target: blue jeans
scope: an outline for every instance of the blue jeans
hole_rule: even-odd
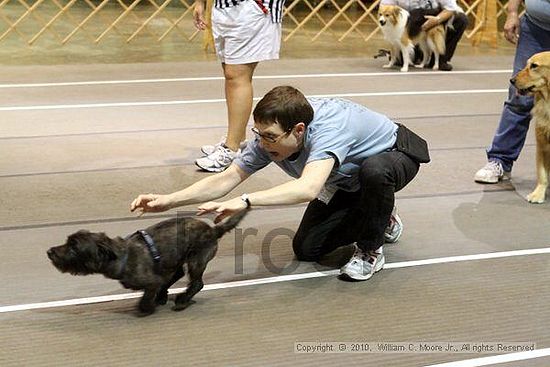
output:
[[[491,146],[487,151],[488,160],[502,163],[504,171],[511,171],[513,163],[518,157],[522,148],[523,148],[531,119],[530,112],[533,106],[533,98],[530,96],[523,96],[516,93],[516,89],[510,83],[508,98],[504,105],[499,125],[496,132]],[[523,16],[520,21],[520,34],[516,50],[513,68],[513,75],[520,71],[526,64],[528,59],[533,55],[540,52],[550,50],[550,33],[534,24],[529,20],[527,16]]]

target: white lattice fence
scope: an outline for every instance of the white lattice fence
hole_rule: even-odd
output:
[[[336,37],[338,41],[342,41],[352,33],[356,33],[367,42],[375,33],[379,31],[376,13],[376,9],[380,0],[376,0],[370,4],[366,4],[359,0],[350,0],[340,3],[335,0],[321,0],[315,4],[310,0],[294,0],[285,8],[286,28],[290,31],[283,40],[287,41],[299,32],[308,30],[312,34],[311,39],[313,41],[317,40],[320,36],[327,32]],[[307,10],[304,12],[304,6]],[[297,7],[301,4],[301,8]]]
[[[0,43],[8,38],[31,44],[44,37],[54,37],[61,45],[77,38],[87,40],[91,43],[97,43],[109,38],[115,38],[130,42],[140,37],[152,42],[161,42],[169,36],[189,40],[194,39],[198,33],[192,26],[192,0],[0,0]],[[288,41],[297,36],[304,36],[314,42],[322,37],[332,37],[341,42],[351,36],[360,37],[367,43],[379,30],[376,13],[379,0],[287,0],[284,23],[285,33],[284,41]],[[487,4],[496,3],[496,17],[504,17],[504,7],[500,0],[458,0],[474,24],[465,35],[470,38],[487,26]]]
[[[91,42],[96,43],[109,36],[114,36],[122,38],[128,42],[141,35],[146,35],[157,41],[161,41],[170,34],[175,34],[186,39],[192,39],[198,33],[191,27],[192,5],[188,0],[136,0],[132,1],[112,0],[95,1],[91,0],[38,0],[34,1],[26,0],[1,0],[0,5],[0,42],[9,36],[17,35],[22,41],[32,44],[38,39],[47,35],[55,37],[60,43],[64,44],[76,36],[82,36],[88,38]]]

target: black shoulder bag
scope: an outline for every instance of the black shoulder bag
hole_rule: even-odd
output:
[[[409,129],[405,126],[397,122],[398,127],[396,145],[397,150],[409,156],[410,158],[419,163],[426,163],[430,162],[430,158],[429,153],[427,142],[422,138]]]

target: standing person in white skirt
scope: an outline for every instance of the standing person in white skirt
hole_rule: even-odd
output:
[[[281,25],[283,10],[284,0],[214,0],[214,7],[211,19],[215,48],[223,70],[225,81],[225,91],[228,121],[227,136],[215,145],[205,145],[201,149],[204,156],[195,160],[195,164],[204,170],[211,172],[221,172],[229,166],[239,151],[240,145],[245,139],[246,127],[252,110],[253,96],[252,78],[255,69],[260,61],[279,59],[282,29]],[[199,30],[205,30],[207,26],[204,16],[205,12],[205,0],[195,0],[194,23]]]

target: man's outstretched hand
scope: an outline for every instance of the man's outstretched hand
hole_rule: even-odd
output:
[[[162,212],[167,210],[171,208],[171,202],[169,199],[168,195],[148,194],[143,194],[136,197],[131,204],[130,208],[131,212],[137,211],[140,216],[147,212]]]
[[[217,214],[214,220],[215,223],[219,223],[221,221],[225,218],[231,216],[236,213],[246,208],[247,204],[239,197],[227,201],[221,202],[209,202],[205,203],[198,207],[198,216],[213,212]]]

